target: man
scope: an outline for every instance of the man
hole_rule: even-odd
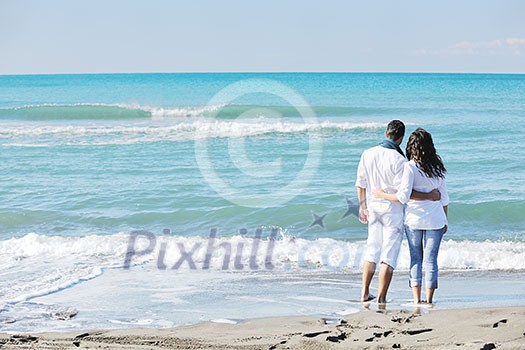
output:
[[[395,193],[400,184],[403,170],[406,159],[399,146],[403,140],[405,132],[405,125],[399,120],[393,120],[388,125],[385,134],[385,139],[380,145],[364,151],[359,162],[356,183],[358,198],[360,204],[359,219],[364,224],[368,223],[368,237],[363,256],[362,295],[360,300],[367,301],[374,299],[368,290],[376,269],[376,265],[380,262],[378,294],[377,299],[378,303],[386,303],[386,297],[396,264],[403,236],[404,211],[402,203],[376,198],[372,195],[372,189],[382,189],[388,193]],[[413,191],[411,198],[422,200],[428,199],[433,200],[440,200],[439,192],[421,193]]]

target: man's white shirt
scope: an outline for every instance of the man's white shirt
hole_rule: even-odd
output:
[[[403,175],[404,166],[407,161],[400,153],[393,149],[386,148],[381,146],[376,146],[364,151],[359,162],[355,186],[366,189],[366,195],[367,207],[369,211],[394,213],[395,212],[403,212],[404,204],[397,202],[393,202],[385,199],[375,198],[372,193],[372,189],[382,189],[388,193],[396,193],[400,187]]]

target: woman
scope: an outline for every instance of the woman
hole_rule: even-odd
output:
[[[447,191],[445,179],[446,170],[440,157],[436,152],[431,134],[419,127],[410,136],[406,149],[406,153],[409,160],[405,165],[400,188],[396,194],[386,193],[382,190],[374,190],[374,196],[381,198],[406,203],[405,216],[405,230],[410,250],[410,277],[409,284],[412,288],[415,304],[421,303],[422,274],[423,263],[425,267],[426,303],[432,304],[434,292],[438,285],[438,270],[437,259],[439,248],[443,235],[447,232],[448,226],[447,218],[449,197]],[[413,189],[422,192],[429,192],[437,187],[441,194],[441,201],[419,200],[408,200]]]

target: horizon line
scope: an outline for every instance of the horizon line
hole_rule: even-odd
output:
[[[307,73],[316,74],[444,74],[465,74],[480,75],[484,74],[501,75],[524,75],[525,72],[462,72],[420,71],[325,71],[321,70],[317,71],[288,71],[285,70],[281,71],[170,71],[153,71],[149,72],[145,71],[131,72],[72,72],[50,73],[0,73],[0,76],[35,76],[58,75],[112,75],[151,74],[309,74]]]

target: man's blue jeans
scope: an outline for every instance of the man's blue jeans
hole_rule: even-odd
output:
[[[410,251],[410,276],[409,283],[410,287],[422,286],[422,269],[424,264],[425,270],[425,278],[426,288],[435,289],[438,287],[438,266],[437,261],[438,253],[441,241],[444,234],[444,228],[435,230],[414,230],[406,226],[405,229],[406,234]]]

